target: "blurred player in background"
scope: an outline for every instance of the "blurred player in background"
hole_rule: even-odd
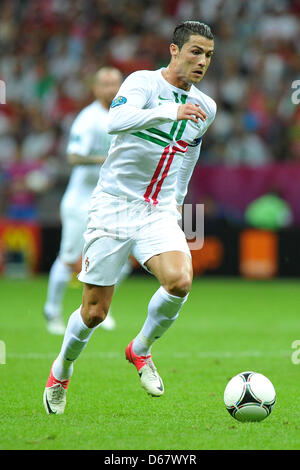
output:
[[[178,221],[190,179],[199,156],[202,137],[216,116],[216,103],[196,87],[204,76],[210,64],[214,48],[213,36],[208,25],[195,21],[187,21],[176,26],[170,47],[171,59],[168,67],[153,71],[139,71],[132,74],[125,80],[111,106],[108,123],[109,132],[114,135],[108,157],[102,167],[99,180],[92,197],[83,253],[82,268],[79,278],[84,284],[82,305],[70,316],[61,350],[52,366],[43,397],[46,413],[60,414],[64,412],[67,387],[73,371],[73,364],[86,345],[95,329],[106,317],[119,275],[131,252],[140,263],[158,279],[160,286],[151,299],[148,306],[148,315],[142,329],[128,345],[125,352],[126,358],[137,368],[141,384],[148,394],[158,397],[164,393],[164,385],[151,358],[151,347],[175,322],[183,305],[188,297],[192,282],[192,268],[191,255],[184,233],[179,226]]]
[[[93,90],[96,100],[81,111],[75,120],[71,128],[69,142],[67,148],[68,161],[74,167],[66,190],[61,202],[61,210],[62,230],[60,251],[50,270],[46,302],[44,306],[44,313],[47,324],[47,328],[50,333],[63,335],[65,331],[65,325],[63,320],[62,311],[63,300],[66,288],[74,272],[78,271],[77,266],[80,259],[84,242],[83,234],[86,227],[89,203],[92,192],[98,181],[100,167],[106,159],[112,137],[107,132],[107,123],[109,107],[122,82],[122,76],[119,70],[111,67],[104,67],[99,70],[94,78]],[[113,329],[115,325],[114,317],[109,314],[102,326],[107,329]],[[119,282],[131,272],[131,264],[129,260],[125,265],[120,275]]]

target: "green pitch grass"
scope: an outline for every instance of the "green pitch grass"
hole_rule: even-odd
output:
[[[0,449],[73,449],[138,450],[263,449],[300,449],[300,407],[299,388],[300,366],[292,363],[292,353],[297,360],[297,351],[292,349],[292,343],[299,338],[300,281],[274,280],[266,282],[226,279],[195,279],[190,297],[175,325],[153,347],[153,358],[165,383],[165,395],[160,398],[149,397],[140,386],[137,372],[124,358],[125,347],[140,329],[145,317],[146,305],[158,286],[152,276],[130,277],[119,289],[113,301],[113,309],[118,328],[112,332],[97,330],[75,365],[74,374],[69,387],[67,407],[64,416],[46,415],[42,401],[42,395],[52,362],[59,350],[62,339],[47,333],[41,312],[46,292],[47,280],[45,276],[27,280],[0,280],[1,305],[0,336],[6,347],[6,364],[0,364]],[[223,404],[223,392],[229,378],[245,369],[264,373],[274,384],[277,394],[277,402],[272,413],[265,421],[258,423],[239,423],[229,415]],[[81,302],[81,288],[69,287],[65,298],[64,309],[66,318]]]

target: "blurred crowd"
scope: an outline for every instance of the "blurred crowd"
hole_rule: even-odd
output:
[[[93,75],[103,65],[113,65],[122,70],[124,77],[138,69],[154,69],[169,64],[169,45],[175,25],[182,20],[197,19],[210,25],[215,37],[215,52],[209,72],[199,87],[215,99],[218,105],[217,117],[204,142],[199,164],[212,165],[262,165],[274,162],[300,160],[300,109],[292,100],[292,83],[300,78],[300,2],[296,0],[40,0],[2,0],[0,11],[0,78],[6,84],[6,104],[0,104],[0,180],[1,194],[0,213],[13,216],[16,206],[35,207],[35,195],[46,189],[47,197],[41,217],[48,221],[59,219],[58,202],[65,187],[70,170],[66,162],[65,151],[70,125],[79,111],[93,100],[90,86]],[[36,217],[34,209],[31,217]]]

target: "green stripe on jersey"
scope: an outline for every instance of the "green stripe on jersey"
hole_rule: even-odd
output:
[[[175,121],[172,126],[170,133],[168,133],[156,128],[149,128],[145,130],[145,131],[163,138],[168,140],[164,141],[155,137],[144,132],[139,131],[131,134],[144,139],[159,145],[165,147],[173,141],[174,135],[179,125],[179,121]],[[187,120],[182,121],[177,134],[175,138],[176,141],[180,140],[182,136],[187,124]],[[180,103],[185,104],[187,99],[187,95],[180,95],[180,102],[179,99],[179,94],[173,91],[176,103]]]
[[[160,139],[154,137],[143,132],[138,131],[138,132],[131,134],[143,139],[159,145],[163,147],[169,146],[170,142],[166,142]]]
[[[179,130],[176,136],[176,141],[180,140],[182,136],[187,124],[187,120],[183,120],[181,123]],[[184,104],[186,103],[187,95],[181,95],[181,100],[182,104]]]

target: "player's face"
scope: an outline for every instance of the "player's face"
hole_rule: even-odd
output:
[[[94,92],[97,99],[105,103],[109,107],[113,99],[117,93],[121,85],[121,77],[118,73],[110,72],[106,72],[108,73],[102,74],[101,78],[98,79],[96,84],[94,88]]]
[[[214,49],[214,41],[205,37],[198,35],[191,35],[188,41],[182,46],[181,50],[174,44],[171,45],[171,51],[179,80],[191,84],[197,84],[202,80],[210,64]]]

